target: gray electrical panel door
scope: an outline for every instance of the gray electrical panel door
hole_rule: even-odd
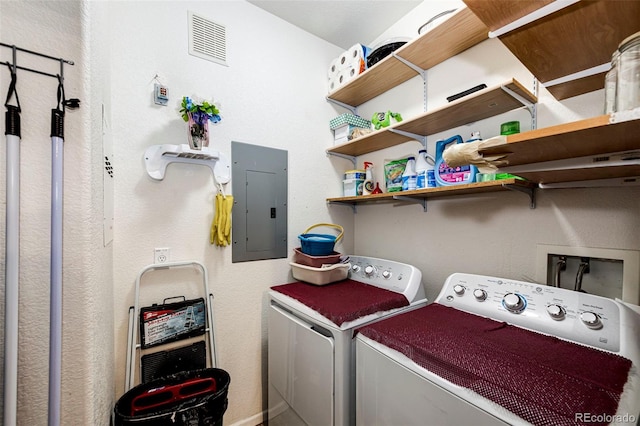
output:
[[[287,151],[232,141],[232,178],[235,204],[232,211],[232,262],[239,262],[287,257],[287,186],[288,178],[287,173],[288,155]]]

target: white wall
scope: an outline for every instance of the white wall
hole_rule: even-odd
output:
[[[112,2],[110,10],[111,34],[111,105],[115,172],[114,302],[115,318],[116,394],[122,394],[123,385],[128,307],[133,303],[134,282],[141,269],[152,262],[154,247],[170,247],[172,260],[199,260],[208,268],[214,303],[219,363],[232,376],[225,424],[247,420],[247,424],[259,424],[266,395],[262,387],[266,377],[266,290],[271,286],[291,281],[288,258],[231,264],[231,249],[209,245],[209,236],[215,191],[210,170],[202,166],[178,164],[169,165],[164,181],[154,181],[146,174],[142,160],[145,149],[151,145],[186,143],[186,125],[177,112],[181,97],[195,95],[221,102],[223,121],[210,128],[212,146],[231,156],[231,140],[287,150],[289,159],[288,252],[298,245],[297,235],[314,223],[329,221],[342,224],[346,229],[345,242],[339,250],[351,252],[353,237],[353,216],[350,211],[326,209],[325,198],[339,194],[341,187],[340,175],[350,165],[344,160],[328,162],[324,150],[332,144],[328,121],[338,112],[325,101],[327,65],[341,50],[243,1],[213,2],[175,2],[162,2],[162,8],[151,2]],[[188,55],[187,11],[192,11],[227,27],[227,67]],[[162,298],[188,292],[195,296],[198,282],[192,283],[186,274],[176,274],[176,281],[189,283],[188,291],[179,286],[155,291],[154,284],[162,279],[162,274],[149,275],[141,284],[148,301],[162,302]],[[168,87],[171,99],[165,108],[152,103],[153,78],[157,74]]]
[[[110,247],[104,248],[102,236],[102,188],[101,99],[98,95],[104,70],[100,52],[90,53],[90,30],[99,33],[99,22],[89,23],[87,5],[80,2],[12,1],[0,3],[0,40],[4,43],[75,61],[75,66],[64,66],[66,98],[77,97],[83,102],[80,111],[67,111],[65,123],[64,164],[64,238],[63,263],[62,424],[107,424],[114,396],[114,385],[110,379],[113,369],[113,319],[112,272]],[[49,349],[50,172],[51,171],[50,112],[56,105],[56,79],[18,70],[18,92],[22,109],[20,237],[20,306],[18,401],[18,425],[43,425],[47,420],[48,353]],[[59,62],[40,59],[18,52],[18,65],[56,74],[60,72]],[[0,143],[0,198],[5,201],[5,145]],[[3,66],[0,76],[0,91],[6,96],[9,71]],[[11,59],[11,49],[2,48],[0,57],[3,62]],[[0,254],[4,258],[4,226]],[[4,270],[0,292],[4,296]],[[4,322],[4,297],[0,311]],[[4,130],[4,112],[0,124]],[[4,207],[0,216],[4,218]]]

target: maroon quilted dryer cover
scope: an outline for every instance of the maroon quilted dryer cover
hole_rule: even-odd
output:
[[[299,282],[275,286],[271,289],[295,299],[324,316],[340,327],[344,322],[352,321],[370,314],[402,307],[410,305],[407,298],[402,294],[352,280],[346,280],[335,283],[319,286]]]

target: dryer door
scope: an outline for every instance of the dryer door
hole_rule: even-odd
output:
[[[269,395],[269,411],[275,415],[283,411],[283,407],[273,407],[271,402],[281,398],[307,425],[334,425],[334,342],[333,338],[320,333],[310,324],[272,304],[269,311],[268,357],[270,392],[277,392],[278,395]]]

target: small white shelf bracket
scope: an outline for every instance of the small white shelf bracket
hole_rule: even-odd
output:
[[[348,110],[354,115],[358,115],[357,111],[357,107],[335,100],[331,98],[327,97],[326,100],[331,103],[335,104],[344,108]]]
[[[187,144],[174,145],[168,144],[162,145],[154,145],[147,148],[144,154],[144,161],[147,172],[152,179],[157,180],[164,180],[166,169],[169,164],[174,162],[196,164],[207,166],[211,169],[215,182],[219,184],[227,184],[230,180],[230,162],[226,155],[219,151],[213,150],[207,147],[200,150],[191,150]]]
[[[532,12],[498,29],[494,31],[489,31],[488,36],[490,38],[496,38],[507,33],[554,13],[578,2],[580,0],[557,0]]]
[[[537,104],[531,102],[510,89],[502,84],[501,88],[504,92],[511,96],[515,99],[522,103],[525,108],[529,111],[532,120],[531,125],[531,129],[534,130],[537,128]]]
[[[423,83],[423,109],[426,113],[428,104],[427,101],[428,97],[427,88],[427,72],[423,69],[409,61],[399,56],[397,56],[395,52],[392,52],[392,56],[398,60],[411,68],[415,71],[422,77]]]
[[[577,80],[599,74],[608,72],[611,68],[611,63],[607,63],[596,66],[583,70],[570,74],[548,81],[542,84],[547,88],[552,87],[556,85],[563,84],[568,82]]]
[[[413,133],[404,131],[398,129],[388,128],[390,132],[398,134],[412,138],[420,142],[424,146],[425,150],[427,146],[427,138],[426,136]]]
[[[392,197],[395,200],[404,202],[408,202],[412,203],[421,204],[423,208],[423,212],[427,212],[427,202],[426,198],[420,198],[408,196],[396,195]]]
[[[351,161],[354,165],[355,168],[357,161],[357,158],[358,157],[340,153],[336,153],[328,151],[327,150],[327,155],[330,155],[346,159]]]

